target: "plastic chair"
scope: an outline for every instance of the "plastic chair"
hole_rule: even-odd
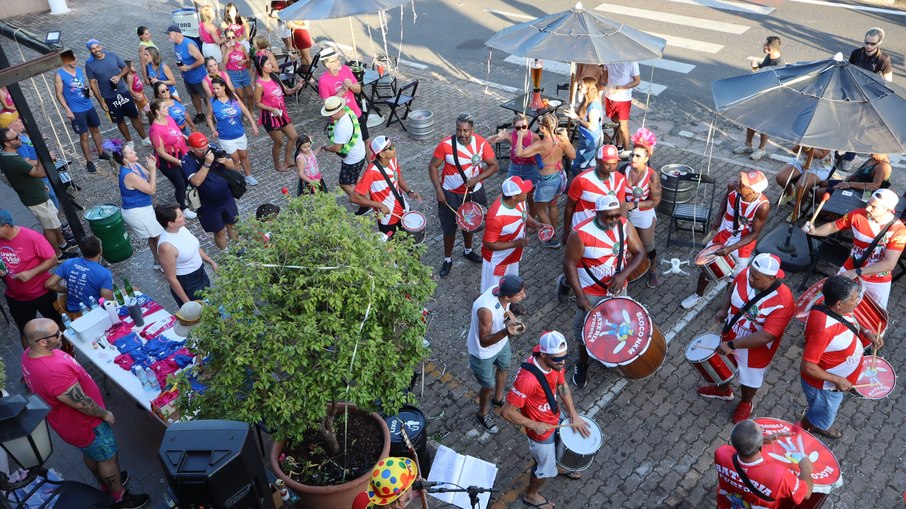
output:
[[[401,124],[405,132],[409,132],[403,121],[407,118],[410,111],[412,103],[416,96],[419,80],[414,80],[399,88],[395,98],[385,100],[381,103],[387,105],[390,109],[386,125],[387,128],[395,121]],[[400,117],[397,110],[405,105],[405,111],[402,117]]]
[[[673,207],[668,231],[667,248],[672,243],[695,247],[705,245],[700,242],[671,239],[674,231],[686,231],[694,233],[699,233],[704,237],[708,232],[710,225],[716,189],[716,180],[710,176],[694,173],[688,173],[675,177],[680,181],[671,189],[664,188],[664,195],[668,202],[673,202]],[[707,189],[702,190],[701,201],[697,199],[699,190],[689,203],[676,203],[680,187],[679,182],[693,182],[697,185],[710,186],[710,194]],[[693,224],[690,226],[683,226],[683,222]],[[709,195],[707,202],[703,199]]]

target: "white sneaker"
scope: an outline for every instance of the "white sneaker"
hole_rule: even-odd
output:
[[[151,141],[149,137],[145,137],[147,138],[143,138],[141,141],[142,146],[150,147],[152,145]]]
[[[751,154],[755,149],[752,147],[747,145],[743,145],[733,150],[733,153],[737,155]]]
[[[695,293],[693,293],[681,302],[682,307],[687,310],[692,308],[700,301],[701,297]]]
[[[766,151],[762,149],[755,149],[749,156],[751,160],[758,161],[764,157],[766,155]]]
[[[624,150],[620,152],[619,151],[619,155],[620,159],[628,159],[632,156],[632,151],[630,150]]]
[[[154,271],[155,270],[156,270],[160,272],[163,272],[162,266],[158,263],[153,263],[152,267]]]
[[[126,142],[126,146],[127,146],[134,149],[134,143],[131,139],[130,141]]]
[[[244,176],[246,183],[252,186],[254,186],[258,185],[258,182],[253,176],[249,175]]]
[[[197,213],[189,209],[185,209],[183,212],[186,219],[194,219],[197,217]]]

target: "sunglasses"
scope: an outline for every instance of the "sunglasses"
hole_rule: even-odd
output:
[[[8,142],[10,142],[16,140],[20,138],[20,136],[21,135],[17,134],[15,136],[6,140]]]
[[[387,145],[382,151],[385,151],[394,150],[395,146],[391,143]]]
[[[528,126],[526,125],[522,125],[518,126],[514,126],[514,129],[519,130],[527,130],[528,128]]]
[[[58,338],[58,340],[61,336],[62,338],[63,332],[59,330],[56,333],[46,336],[37,339],[36,341],[39,341],[52,338]]]
[[[881,41],[875,42],[864,41],[864,44],[867,46],[877,46],[880,42]]]
[[[633,153],[632,156],[632,158],[636,158],[640,159],[645,157],[645,154]]]
[[[604,215],[603,217],[604,219],[613,220],[619,219],[621,216],[621,214],[611,214],[607,215]]]
[[[235,37],[229,37],[228,35],[227,40],[235,40]]]
[[[567,361],[568,355],[564,355],[562,356],[549,356],[550,360],[555,363],[559,363]]]

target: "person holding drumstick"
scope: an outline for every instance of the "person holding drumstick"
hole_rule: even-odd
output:
[[[546,331],[540,336],[538,345],[533,348],[532,354],[522,366],[516,377],[512,388],[507,395],[502,412],[502,417],[515,425],[524,427],[529,441],[529,451],[535,463],[531,471],[530,481],[522,496],[522,501],[529,506],[541,509],[553,509],[554,504],[539,493],[545,479],[559,476],[556,459],[555,432],[560,422],[560,408],[556,401],[558,394],[569,417],[573,432],[578,432],[583,437],[589,437],[591,433],[587,423],[578,416],[570,391],[563,374],[563,367],[568,354],[566,337],[556,331]],[[572,479],[581,478],[577,471],[565,475]]]
[[[747,172],[740,172],[739,181],[731,183],[727,186],[727,193],[718,213],[712,222],[711,229],[718,231],[705,248],[718,244],[724,245],[714,253],[719,256],[733,255],[737,263],[733,271],[735,277],[748,265],[750,255],[765,224],[770,210],[770,200],[763,194],[769,184],[761,171],[755,170]],[[691,309],[696,305],[704,294],[709,282],[705,274],[701,273],[698,279],[696,291],[681,302],[683,309]]]
[[[824,237],[848,228],[852,230],[853,238],[853,246],[839,273],[853,279],[858,278],[868,295],[882,308],[887,308],[892,282],[892,273],[906,245],[906,226],[896,217],[895,210],[899,199],[895,193],[888,189],[881,189],[873,193],[866,207],[854,210],[838,220],[816,227],[807,221],[801,229],[810,236]]]
[[[633,225],[621,215],[621,200],[614,196],[606,195],[598,198],[595,203],[595,216],[578,224],[568,240],[563,265],[566,280],[576,296],[577,311],[574,322],[574,337],[579,344],[579,360],[575,366],[572,378],[573,383],[580,388],[586,386],[589,357],[583,338],[583,326],[586,315],[596,305],[610,295],[625,295],[628,277],[640,266],[645,255],[642,243]],[[631,259],[626,255],[631,253]]]
[[[372,161],[357,183],[350,198],[351,202],[362,207],[372,207],[378,215],[378,228],[380,232],[386,234],[397,231],[401,226],[401,216],[410,209],[408,202],[402,195],[421,201],[421,197],[411,189],[403,176],[396,154],[396,146],[389,137],[382,135],[374,138],[371,143],[371,149],[374,155]]]
[[[800,368],[802,388],[808,404],[808,409],[800,424],[807,431],[814,432],[831,439],[842,438],[842,432],[832,426],[845,393],[851,389],[861,375],[863,364],[862,360],[864,347],[871,343],[877,351],[883,344],[883,339],[872,331],[859,325],[852,313],[862,300],[859,282],[842,275],[836,275],[827,279],[822,286],[823,305],[814,305],[809,313],[805,329],[805,344]]]
[[[482,253],[483,261],[481,279],[481,291],[484,292],[496,284],[504,274],[519,274],[519,264],[525,247],[528,243],[526,236],[526,226],[537,229],[542,225],[526,213],[526,199],[533,186],[531,181],[515,176],[504,180],[501,187],[501,194],[492,205],[486,217],[486,229],[482,242]]]
[[[779,346],[785,330],[794,313],[795,303],[791,290],[779,280],[784,277],[778,256],[763,252],[755,257],[749,267],[745,269],[736,277],[727,294],[720,312],[716,315],[716,319],[724,324],[718,349],[725,355],[735,355],[738,366],[738,373],[741,389],[741,400],[732,414],[733,423],[738,423],[749,418],[752,413],[754,396],[763,383],[764,375]],[[697,390],[701,397],[731,401],[735,396],[728,382],[721,385],[704,385]]]
[[[799,473],[795,474],[788,464],[762,455],[761,450],[765,443],[787,436],[789,434],[778,433],[765,437],[762,428],[753,420],[745,420],[736,424],[731,433],[730,444],[718,447],[714,454],[715,467],[718,479],[717,496],[717,509],[730,509],[742,507],[789,507],[784,502],[797,506],[810,497],[814,486],[812,478],[813,465],[803,451],[794,451],[789,453],[790,461],[798,463]]]

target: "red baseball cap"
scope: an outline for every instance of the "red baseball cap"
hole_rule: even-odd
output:
[[[608,162],[616,162],[620,160],[619,151],[616,146],[612,145],[605,145],[597,152],[597,158],[603,161]]]
[[[514,177],[510,177],[504,180],[502,184],[502,194],[507,197],[515,196],[523,193],[527,193],[531,191],[533,187],[532,181],[524,181],[521,177],[515,176]]]
[[[199,132],[194,132],[189,135],[188,140],[188,145],[193,148],[203,148],[208,145],[208,139],[203,133]]]

